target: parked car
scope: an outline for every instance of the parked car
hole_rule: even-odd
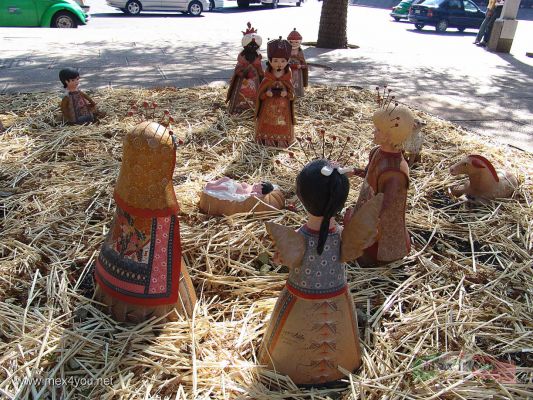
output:
[[[485,13],[479,9],[477,5],[470,0],[424,0],[422,3],[413,5],[410,7],[408,20],[415,24],[416,29],[421,30],[425,25],[434,26],[437,32],[444,32],[449,27],[457,28],[461,32],[468,28],[478,29],[485,17]]]
[[[0,26],[17,27],[31,27],[35,26],[63,28],[77,28],[78,25],[85,25],[89,19],[89,17],[74,0],[0,0]]]
[[[250,4],[255,3],[259,4],[260,3],[271,8],[277,8],[277,7],[279,3],[294,4],[299,7],[303,1],[304,0],[237,0],[238,7],[241,8],[248,8]]]
[[[165,11],[172,12],[177,11],[195,16],[200,16],[203,11],[210,9],[210,4],[208,0],[106,0],[107,4],[110,6],[118,9],[129,15],[138,15],[143,11]]]
[[[412,4],[416,4],[420,2],[422,0],[402,0],[399,4],[393,7],[390,14],[396,21],[400,21],[400,19],[408,19],[409,9],[410,8]]]

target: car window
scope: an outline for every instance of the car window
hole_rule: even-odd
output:
[[[464,2],[464,8],[466,12],[470,12],[477,13],[478,11],[478,9],[471,1],[467,0],[465,1]]]
[[[462,1],[460,0],[448,0],[447,3],[447,8],[450,9],[462,9]]]
[[[425,0],[418,4],[420,4],[426,6],[438,6],[441,2],[442,4],[442,0]]]

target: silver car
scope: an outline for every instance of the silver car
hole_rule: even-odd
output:
[[[112,7],[119,9],[125,13],[131,15],[137,15],[141,13],[141,11],[170,11],[168,12],[178,11],[196,16],[201,15],[202,11],[209,10],[209,0],[106,0],[107,4]]]

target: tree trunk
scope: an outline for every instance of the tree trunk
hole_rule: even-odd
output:
[[[329,48],[333,49],[342,48],[347,48],[347,26],[348,0],[323,0],[318,37],[317,43],[317,47],[322,48]]]

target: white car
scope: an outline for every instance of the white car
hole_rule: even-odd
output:
[[[237,0],[238,7],[241,8],[248,8],[250,4],[255,3],[260,3],[266,6],[268,6],[272,8],[277,8],[278,3],[293,4],[294,4],[299,7],[302,3],[305,0]]]
[[[119,9],[125,13],[131,15],[137,15],[141,13],[141,11],[168,11],[170,12],[177,11],[190,14],[194,16],[199,16],[205,10],[209,10],[210,6],[208,0],[106,0],[107,4],[112,7]]]

